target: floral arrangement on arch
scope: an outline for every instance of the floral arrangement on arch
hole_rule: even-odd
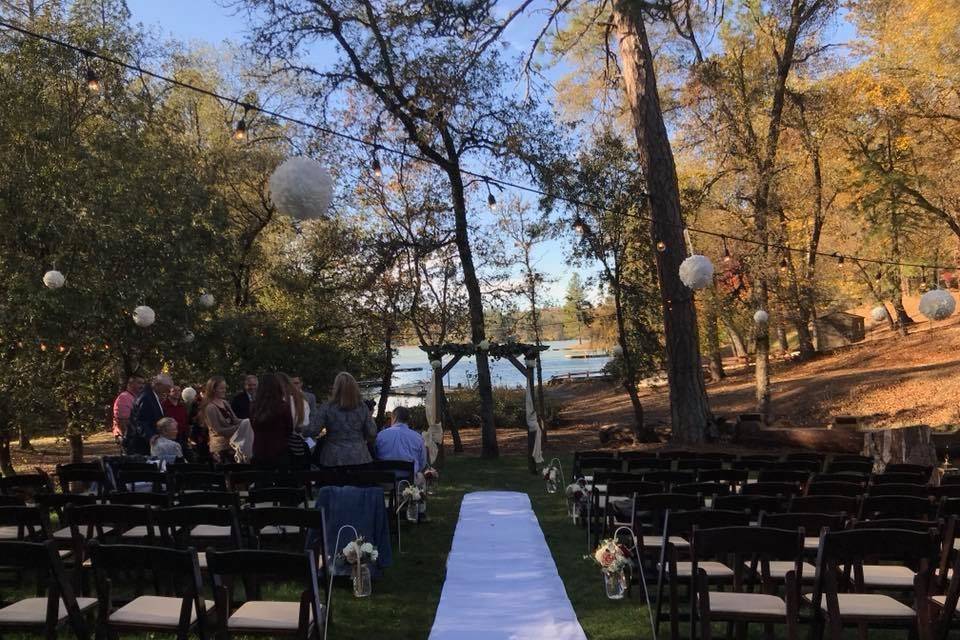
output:
[[[379,552],[373,544],[365,541],[363,537],[360,537],[348,543],[341,552],[341,557],[348,563],[352,565],[367,563],[373,563],[377,561],[379,557]]]
[[[600,567],[604,573],[615,573],[623,570],[630,565],[630,552],[614,538],[602,540],[593,554],[592,558]]]
[[[402,490],[402,498],[410,502],[419,502],[423,500],[424,496],[424,492],[414,485],[409,485]]]
[[[558,472],[557,468],[553,466],[543,467],[542,474],[545,481],[555,482],[557,480]]]
[[[435,480],[439,478],[439,473],[434,467],[429,467],[423,471],[424,478],[428,480]]]

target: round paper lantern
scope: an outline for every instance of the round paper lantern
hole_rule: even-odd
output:
[[[209,309],[213,307],[216,303],[216,299],[214,295],[209,293],[204,293],[199,297],[198,302],[201,307]]]
[[[887,319],[888,315],[888,312],[885,306],[880,305],[873,308],[870,313],[872,318],[876,322],[881,322]]]
[[[762,325],[766,324],[769,320],[769,313],[762,309],[758,309],[755,313],[753,317],[755,324]]]
[[[433,369],[440,369],[442,365],[442,364],[441,360],[437,359],[438,360],[432,360],[431,359],[430,364]]]
[[[931,320],[942,320],[952,315],[956,308],[956,301],[950,293],[941,289],[934,289],[922,295],[919,304],[919,312]]]
[[[197,391],[191,387],[185,387],[181,393],[181,398],[184,403],[189,404],[193,403],[196,399],[197,395]]]
[[[333,188],[333,181],[327,169],[317,161],[307,157],[297,156],[286,160],[274,171],[269,180],[269,193],[271,201],[279,211],[296,219],[305,220],[325,216],[332,202]]]
[[[135,308],[133,312],[133,318],[134,322],[137,326],[145,328],[151,326],[155,321],[155,313],[153,309],[148,306],[142,305]]]
[[[614,357],[622,357],[624,352],[622,346],[618,344],[612,347],[611,352]]]
[[[679,275],[682,282],[688,287],[693,290],[701,290],[711,285],[714,272],[714,268],[712,263],[706,256],[695,254],[685,259],[681,264],[679,268]]]
[[[65,276],[60,271],[54,270],[50,270],[45,273],[43,277],[43,282],[46,287],[50,289],[58,289],[65,285]]]

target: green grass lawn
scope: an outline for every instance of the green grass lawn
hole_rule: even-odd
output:
[[[583,558],[587,552],[584,530],[572,524],[566,514],[565,500],[559,495],[547,495],[541,478],[528,473],[525,457],[512,456],[493,461],[448,455],[438,493],[428,502],[431,522],[420,525],[403,524],[404,553],[394,555],[394,563],[385,576],[374,583],[374,595],[368,599],[354,600],[346,586],[335,588],[331,639],[362,640],[373,637],[421,640],[428,637],[440,596],[446,563],[463,495],[471,491],[506,490],[528,493],[572,603],[588,637],[606,640],[650,638],[645,607],[639,607],[639,592],[634,589],[633,600],[616,602],[607,600],[603,593],[599,571],[592,561]],[[573,461],[564,459],[564,468]]]

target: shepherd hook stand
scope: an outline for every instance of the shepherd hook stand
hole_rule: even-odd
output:
[[[643,590],[651,625],[652,640],[657,640],[656,631],[651,604],[640,553],[640,549],[636,535],[630,527],[626,526],[620,526],[615,531],[613,535],[615,541],[622,531],[628,533],[632,541],[633,549],[633,553],[637,560],[640,577],[640,583]]]
[[[336,564],[336,558],[340,548],[340,539],[341,533],[346,529],[353,530],[354,540],[359,539],[359,534],[356,528],[349,524],[345,524],[338,529],[332,560],[328,566],[329,576],[329,580],[327,592],[327,608],[325,617],[324,632],[324,638],[328,638],[327,631],[329,620],[329,612],[332,599],[332,593]],[[358,563],[360,559],[358,556]],[[326,562],[326,558],[323,560]]]

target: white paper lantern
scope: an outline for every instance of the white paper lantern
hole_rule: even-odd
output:
[[[624,352],[622,346],[618,344],[612,347],[611,352],[614,357],[622,357]]]
[[[880,305],[873,308],[870,313],[872,318],[875,322],[881,322],[887,319],[888,315],[887,307]]]
[[[440,369],[442,365],[442,364],[441,360],[432,360],[431,359],[430,364],[433,369]]]
[[[956,308],[956,301],[950,293],[941,289],[934,289],[922,295],[919,304],[919,312],[931,320],[942,320],[952,315]]]
[[[755,313],[753,317],[755,324],[760,325],[765,325],[769,320],[769,313],[762,309],[758,309]]]
[[[64,286],[65,282],[65,276],[60,271],[54,270],[50,270],[45,273],[43,277],[43,282],[46,287],[50,289],[58,289]]]
[[[279,211],[296,219],[306,220],[325,216],[332,202],[333,190],[333,180],[327,169],[320,163],[310,158],[299,156],[287,159],[274,171],[269,180],[270,199]]]
[[[201,307],[209,309],[213,307],[216,303],[216,299],[214,295],[209,293],[204,293],[199,297],[198,302]]]
[[[714,268],[710,259],[702,255],[696,254],[690,256],[683,261],[679,268],[679,275],[682,282],[688,287],[693,290],[701,290],[711,285],[714,272]]]
[[[188,343],[192,343],[195,339],[195,335],[192,331],[188,330],[183,334],[183,342]]]
[[[145,328],[151,326],[155,321],[155,313],[153,309],[148,306],[142,305],[135,308],[132,315],[134,322],[137,326]]]
[[[485,339],[478,343],[477,348],[481,351],[485,351],[489,350],[490,346],[490,344],[489,340]]]
[[[197,395],[197,391],[191,387],[185,387],[181,393],[181,398],[184,403],[189,404],[193,403],[196,399]]]

